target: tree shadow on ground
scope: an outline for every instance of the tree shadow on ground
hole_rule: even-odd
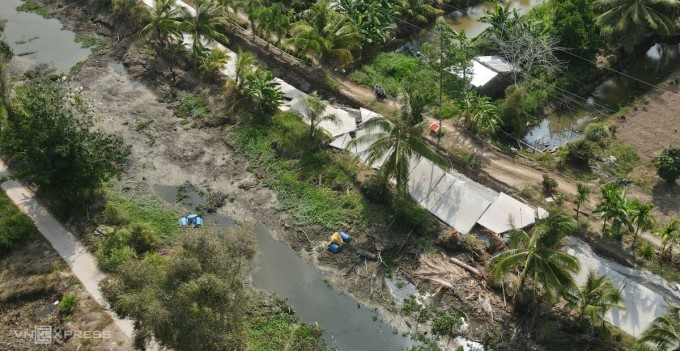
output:
[[[659,180],[652,189],[652,194],[653,202],[657,209],[665,216],[676,216],[680,215],[680,185],[676,183],[670,184]]]

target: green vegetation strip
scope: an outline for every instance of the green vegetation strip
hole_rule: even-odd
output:
[[[336,228],[343,223],[347,223],[359,217],[368,205],[357,191],[338,191],[334,189],[349,189],[357,172],[358,167],[355,160],[350,157],[335,155],[329,151],[311,147],[315,140],[308,136],[308,127],[293,113],[280,113],[273,120],[272,125],[250,124],[240,128],[234,132],[236,145],[246,156],[251,166],[274,175],[265,182],[277,193],[282,211],[289,209],[298,225],[320,225],[328,229]],[[281,157],[277,157],[273,144],[279,150],[284,150]]]
[[[12,202],[2,190],[0,193],[0,254],[9,251],[17,242],[30,236],[30,235],[38,233],[38,231],[29,217],[20,212],[18,208]]]
[[[159,234],[162,240],[167,244],[177,237],[180,231],[177,223],[178,219],[177,213],[169,207],[163,204],[153,196],[149,194],[133,193],[126,196],[109,189],[107,192],[107,203],[104,212],[106,224],[113,225],[125,225],[134,222],[141,222],[148,226]]]
[[[48,19],[53,17],[47,10],[45,7],[31,0],[25,0],[22,4],[17,7],[17,11],[22,12],[30,12],[35,13],[39,15],[44,18]]]
[[[328,350],[325,347],[321,348],[320,339],[323,330],[299,323],[293,316],[282,313],[271,315],[260,315],[254,316],[246,322],[247,338],[247,351],[283,351],[287,350],[294,351],[317,351]]]

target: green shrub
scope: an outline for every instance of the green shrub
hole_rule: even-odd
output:
[[[18,209],[5,194],[6,193],[0,191],[0,253],[7,252],[18,242],[37,232],[37,230],[30,218],[23,214]]]
[[[625,177],[638,163],[640,159],[636,151],[632,147],[622,144],[615,143],[611,145],[609,149],[610,154],[616,158],[615,167],[615,171],[618,176]]]
[[[662,151],[662,153],[654,158],[654,164],[657,169],[657,174],[668,183],[674,183],[680,176],[680,147],[676,146],[669,146]]]
[[[586,127],[584,134],[587,139],[595,142],[599,141],[608,136],[607,128],[601,123],[592,123]]]
[[[394,225],[402,228],[407,231],[412,230],[416,234],[422,236],[428,236],[437,233],[437,223],[432,215],[428,211],[418,204],[409,199],[398,199],[393,207]]]
[[[544,174],[543,177],[542,184],[544,192],[549,194],[553,194],[557,188],[558,186],[558,182],[553,178],[552,178],[546,174]]]
[[[59,312],[62,317],[66,317],[71,315],[75,310],[78,300],[77,296],[73,293],[65,294],[59,304]]]
[[[593,157],[593,152],[591,146],[586,140],[580,139],[571,142],[567,144],[566,150],[566,161],[573,164],[583,166],[588,165],[589,160]]]
[[[129,225],[128,229],[130,233],[130,244],[137,254],[142,254],[147,252],[156,250],[161,247],[161,242],[157,233],[157,232],[145,223],[136,222]]]
[[[48,12],[46,8],[32,0],[25,0],[22,4],[17,7],[17,11],[22,12],[30,12],[35,13],[42,17],[46,19],[52,18],[52,15]]]
[[[412,77],[416,75],[421,68],[422,63],[417,58],[407,55],[399,53],[382,53],[376,57],[372,63],[363,67],[359,70],[354,71],[350,76],[352,80],[360,84],[372,87],[377,84],[382,86],[388,94],[395,96],[403,87],[404,82],[411,80]]]
[[[392,198],[392,194],[390,189],[388,185],[384,180],[377,176],[373,176],[366,181],[362,185],[361,190],[368,200],[374,203],[379,204],[387,204],[391,203]]]
[[[201,95],[195,94],[190,94],[185,96],[174,112],[175,116],[179,118],[188,119],[196,119],[201,118],[209,114],[211,110],[205,97]]]
[[[118,229],[111,234],[103,238],[98,244],[98,248],[96,254],[99,263],[102,269],[109,272],[115,271],[121,265],[136,258],[136,252],[130,247],[131,233],[125,229]]]
[[[640,244],[637,249],[640,256],[646,259],[650,259],[654,256],[655,252],[655,251],[654,247],[650,244],[646,243],[640,243]]]

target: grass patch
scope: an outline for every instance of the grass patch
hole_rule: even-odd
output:
[[[158,233],[161,239],[165,244],[169,244],[177,237],[180,232],[177,222],[178,216],[176,212],[167,206],[163,204],[153,196],[148,194],[132,193],[126,196],[111,190],[107,192],[107,202],[104,212],[104,220],[105,224],[114,226],[127,225],[134,222],[142,222],[150,228]]]
[[[382,53],[375,58],[370,64],[364,66],[360,69],[352,72],[350,75],[351,80],[359,84],[371,87],[377,84],[382,86],[390,96],[395,96],[403,87],[404,82],[411,81],[422,68],[422,63],[417,58],[407,55],[399,53]],[[433,81],[432,86],[436,86]]]
[[[79,43],[83,48],[87,48],[91,49],[92,53],[96,53],[104,49],[107,45],[107,41],[102,38],[92,36],[88,36],[77,34],[75,36],[75,42]]]
[[[294,113],[278,113],[273,120],[273,125],[250,124],[240,128],[234,132],[236,145],[246,156],[251,167],[256,167],[273,175],[265,183],[275,191],[280,202],[280,210],[289,210],[298,225],[320,225],[327,229],[332,229],[358,218],[368,205],[358,191],[350,190],[358,169],[357,163],[351,156],[334,154],[327,150],[312,147],[320,140],[313,140],[307,135],[308,128]]]
[[[176,117],[184,119],[196,119],[201,118],[205,116],[211,112],[208,102],[204,96],[197,94],[188,94],[183,98],[181,102],[175,110],[174,113]]]
[[[136,131],[140,131],[146,128],[155,121],[151,119],[149,119],[147,120],[141,121],[137,123],[135,129]]]
[[[296,322],[293,316],[281,313],[273,315],[256,315],[246,322],[246,336],[247,334],[246,347],[246,351],[276,351],[285,350],[308,351],[317,351],[330,350],[330,348],[324,347],[320,337],[323,332],[320,328],[316,328]]]
[[[638,165],[640,159],[636,151],[631,147],[621,143],[612,143],[604,153],[605,157],[610,155],[615,157],[616,161],[608,168],[618,176],[623,177],[628,175],[636,165]]]
[[[46,8],[39,4],[31,0],[25,0],[22,4],[17,7],[17,11],[22,12],[29,12],[34,13],[46,19],[49,19],[53,17],[47,10]]]
[[[31,219],[19,211],[19,210],[3,191],[0,194],[0,254],[10,251],[15,244],[25,239],[38,232]]]

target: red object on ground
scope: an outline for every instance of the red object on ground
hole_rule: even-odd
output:
[[[441,126],[437,123],[433,123],[430,127],[430,131],[433,133],[437,133],[439,131],[440,127]]]

